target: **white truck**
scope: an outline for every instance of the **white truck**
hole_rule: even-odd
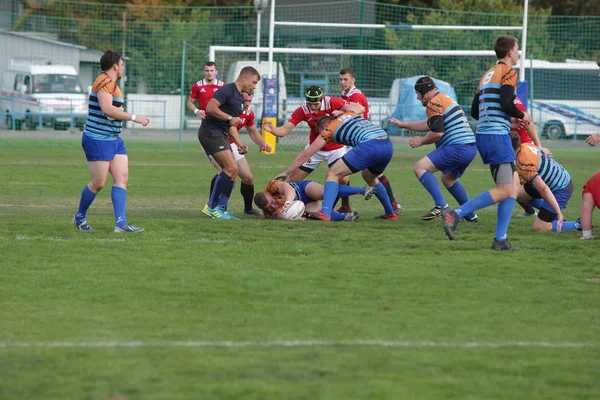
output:
[[[11,62],[5,72],[0,101],[0,110],[3,114],[8,129],[36,129],[41,125],[65,130],[71,127],[83,128],[88,115],[87,92],[82,88],[77,71],[73,66],[63,65],[42,65],[23,62]]]

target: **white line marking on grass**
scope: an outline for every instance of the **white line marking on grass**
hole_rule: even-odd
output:
[[[34,342],[30,343],[16,342],[0,342],[0,348],[118,348],[169,347],[220,348],[230,348],[261,347],[265,348],[276,347],[290,348],[303,347],[380,347],[403,348],[506,348],[512,347],[519,348],[582,348],[599,347],[600,343],[554,342],[528,342],[524,341],[494,342],[434,342],[430,341],[416,342],[411,342],[372,340],[336,341],[318,341],[190,341],[144,342],[140,341],[122,342],[118,341],[102,342]]]
[[[30,236],[23,235],[19,235],[15,237],[15,241],[51,241],[60,242],[83,241],[106,242],[125,242],[128,240],[124,238],[91,238],[93,237],[85,238],[68,238],[52,237]]]

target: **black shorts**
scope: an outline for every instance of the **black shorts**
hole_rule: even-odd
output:
[[[201,125],[198,132],[198,138],[203,148],[207,155],[211,156],[214,154],[224,150],[232,150],[228,140],[228,132],[223,132],[222,129],[205,127],[205,125]]]

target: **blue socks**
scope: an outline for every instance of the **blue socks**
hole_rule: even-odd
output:
[[[578,229],[582,226],[576,221],[563,221],[561,232],[567,232],[573,230]],[[552,232],[557,232],[556,228],[557,226],[557,220],[553,220],[555,221],[552,221]]]
[[[127,221],[125,216],[126,202],[126,196],[127,198],[126,190],[122,188],[116,186],[112,186],[111,193],[111,200],[112,200],[116,224],[116,226],[120,226],[127,225]]]
[[[333,207],[338,196],[338,191],[340,190],[340,186],[338,182],[332,181],[326,181],[324,185],[324,193],[322,210],[325,215],[331,216],[332,214]]]
[[[395,214],[395,213],[392,207],[390,199],[384,185],[380,182],[375,186],[376,190],[375,194],[378,199],[383,206],[385,211],[385,214],[388,215]]]
[[[467,215],[469,215],[477,210],[490,206],[494,204],[494,202],[489,191],[481,193],[454,210],[459,217],[461,218]]]
[[[516,200],[515,198],[510,197],[498,203],[497,217],[496,236],[495,235],[496,240],[505,240],[507,236],[507,232]]]
[[[223,206],[226,210],[228,201],[234,186],[234,182],[223,170],[218,176],[215,182],[214,187],[208,202],[208,206],[212,209],[218,206]]]
[[[79,223],[86,219],[87,211],[96,197],[96,193],[94,193],[89,189],[87,184],[82,191],[78,210],[75,218],[77,223]]]
[[[429,171],[425,171],[419,179],[421,183],[430,194],[434,201],[436,206],[442,207],[446,205],[444,198],[440,189],[439,184],[437,180],[433,174]]]
[[[363,188],[351,186],[344,185],[340,185],[338,189],[338,196],[343,198],[348,196],[362,193]]]

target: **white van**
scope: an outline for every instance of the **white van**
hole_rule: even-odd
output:
[[[255,113],[256,120],[260,121],[262,117],[263,101],[263,78],[267,78],[269,73],[269,61],[263,61],[259,63],[255,61],[238,61],[232,63],[227,70],[227,76],[226,83],[231,83],[237,78],[240,72],[244,67],[249,66],[254,67],[260,73],[261,77],[256,89],[252,104],[252,108]],[[287,121],[287,95],[284,70],[281,64],[274,62],[272,78],[278,78],[279,93],[278,122],[281,123]]]
[[[83,128],[88,114],[87,94],[81,85],[77,71],[73,66],[61,65],[37,65],[29,63],[19,63],[11,62],[5,71],[0,104],[8,128],[12,129],[14,121],[14,129],[20,129],[26,125],[28,129],[36,129],[40,124],[58,129],[67,129],[72,125],[79,128]]]

